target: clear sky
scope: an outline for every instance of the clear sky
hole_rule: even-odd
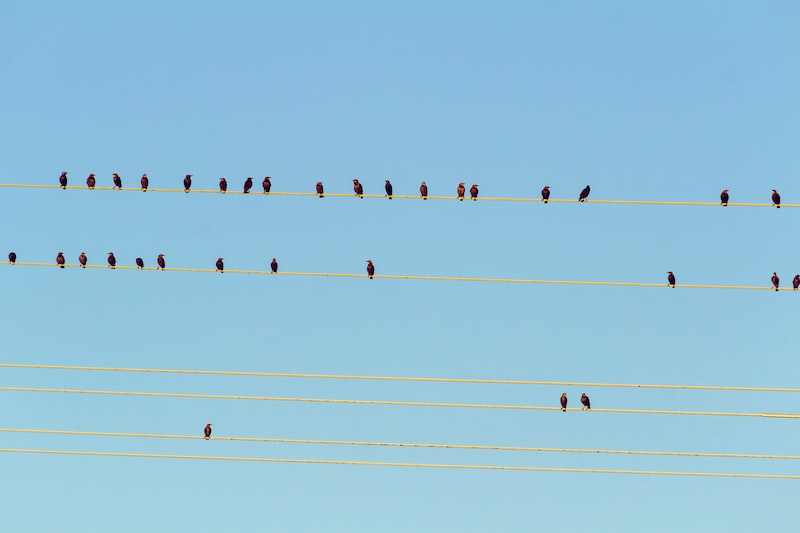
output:
[[[311,191],[319,179],[330,192],[350,192],[355,177],[373,194],[390,178],[396,194],[414,194],[425,179],[432,194],[454,194],[457,182],[478,183],[484,196],[532,196],[549,184],[555,198],[574,198],[587,183],[597,199],[716,201],[726,187],[733,202],[767,202],[774,187],[788,204],[799,202],[800,5],[790,1],[624,2],[33,2],[5,1],[0,18],[0,161],[4,183],[55,184],[62,169],[79,185],[91,171],[105,187],[117,171],[129,187],[146,171],[153,187],[177,188],[190,172],[197,188],[214,188],[222,175],[237,190],[247,176],[273,176],[273,191]],[[18,363],[602,382],[798,387],[795,326],[800,295],[789,292],[529,285],[64,269],[0,265],[0,361]],[[212,268],[218,256],[232,269],[266,269],[274,256],[285,271],[364,273],[366,258],[375,261],[377,273],[665,283],[668,269],[683,283],[767,285],[774,270],[787,286],[800,265],[793,239],[800,213],[794,209],[428,201],[20,189],[0,188],[0,252],[16,251],[19,261],[52,262],[60,250],[72,264],[83,250],[96,265],[112,250],[122,265],[164,253],[169,267]],[[6,531],[532,531],[674,531],[789,530],[795,528],[797,481],[253,463],[0,454],[0,506]],[[792,420],[203,400],[2,392],[2,427],[198,435],[209,421],[220,436],[779,454],[796,454],[800,431]],[[574,407],[584,391],[598,407],[797,413],[793,394],[334,381],[210,376],[179,376],[0,369],[1,386],[557,406],[562,391]],[[0,433],[0,447],[395,462],[800,474],[796,461],[317,446],[193,440],[158,440]]]

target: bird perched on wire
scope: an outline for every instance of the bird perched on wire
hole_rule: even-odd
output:
[[[222,177],[221,177],[219,181],[219,189],[220,193],[225,193],[227,190],[227,183],[226,178]]]
[[[262,185],[263,191],[265,194],[269,194],[271,189],[271,180],[270,176],[267,176],[263,178]]]
[[[800,288],[800,274],[796,275],[795,275],[792,282],[793,286],[793,289],[796,290],[799,288]]]
[[[138,269],[143,269],[144,267],[144,263],[142,258],[141,257],[137,257],[135,260],[135,264],[136,264]]]
[[[14,264],[15,264],[17,257],[16,253],[12,251],[12,252],[9,253],[8,256],[9,263]]]
[[[212,432],[212,427],[211,429],[212,424],[207,424],[204,429],[204,436],[205,440],[209,440],[211,436]]]
[[[777,208],[780,208],[781,199],[779,194],[778,193],[775,189],[772,189],[772,195],[771,197],[773,205]]]
[[[165,268],[165,263],[164,254],[159,254],[157,258],[158,269],[159,268],[163,271]]]
[[[121,177],[117,174],[119,173],[113,173],[112,176],[112,180],[114,184],[114,187],[118,189],[122,189],[122,184]]]
[[[720,197],[721,205],[724,206],[728,206],[729,198],[729,189],[725,189],[721,191]]]
[[[253,186],[253,181],[252,177],[248,177],[244,182],[243,191],[244,194],[248,194],[252,188]]]
[[[578,202],[585,202],[585,201],[588,197],[590,193],[591,189],[589,185],[587,185],[580,193]]]
[[[668,283],[670,287],[675,288],[676,280],[675,276],[672,271],[670,271],[666,274],[668,274]]]
[[[85,268],[87,264],[88,259],[85,253],[86,252],[82,252],[79,257],[79,263],[81,267],[81,268]]]
[[[367,263],[366,269],[368,274],[369,279],[373,279],[374,273],[375,273],[375,269],[372,261],[367,259],[366,263]]]
[[[87,188],[93,191],[96,185],[96,179],[94,174],[90,173],[86,180]]]
[[[191,188],[192,182],[191,177],[193,176],[190,174],[186,174],[184,179],[183,180],[184,189],[187,194],[189,192]]]
[[[473,184],[470,189],[470,192],[472,200],[476,201],[479,193],[478,186],[477,184]]]
[[[323,182],[319,181],[316,184],[316,192],[319,197],[320,198],[324,198],[324,189]]]
[[[141,178],[140,181],[141,188],[142,192],[146,192],[148,188],[149,184],[149,179],[146,173],[144,173]]]
[[[114,252],[109,252],[108,254],[107,261],[110,269],[115,269],[116,263],[116,259],[113,253]]]
[[[353,188],[356,195],[363,199],[363,195],[364,193],[362,184],[360,183],[358,179],[353,179]]]
[[[273,273],[277,273],[278,271],[278,263],[276,259],[277,258],[273,258],[270,265],[272,274]]]
[[[589,397],[584,393],[583,393],[580,399],[581,403],[584,407],[586,409],[591,409],[591,406]]]
[[[544,203],[548,203],[550,196],[550,186],[545,186],[541,191],[542,202]]]
[[[567,409],[567,404],[568,402],[566,393],[562,393],[560,400],[561,409],[564,413]]]
[[[393,187],[390,181],[388,180],[389,179],[385,180],[385,190],[386,194],[390,200],[392,199]]]
[[[466,190],[465,187],[464,182],[460,182],[458,185],[457,190],[457,196],[459,200],[459,201],[463,201]]]
[[[425,181],[422,181],[421,186],[420,184],[419,191],[421,196],[423,200],[427,200],[428,192],[428,188]]]
[[[68,172],[67,171],[63,171],[60,176],[59,179],[60,186],[62,189],[66,189],[68,183],[68,179],[67,176]]]
[[[218,272],[222,273],[224,271],[224,267],[223,258],[218,258],[215,265],[216,267],[217,272]]]
[[[777,275],[775,271],[771,277],[771,282],[773,287],[777,292],[779,289],[779,285],[780,281],[778,275]]]
[[[63,253],[64,252],[58,252],[56,259],[56,263],[61,269],[65,268],[65,259]]]

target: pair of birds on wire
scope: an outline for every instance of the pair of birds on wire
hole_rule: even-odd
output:
[[[580,399],[582,406],[583,404],[582,410],[584,409],[591,410],[591,403],[589,397],[583,392]],[[565,413],[567,409],[568,399],[566,393],[562,393],[560,400],[561,410]]]
[[[184,192],[190,192],[192,185],[192,174],[186,174],[183,180]],[[262,181],[262,188],[264,193],[267,194],[271,192],[271,176],[266,176]],[[87,187],[92,190],[96,187],[97,181],[96,177],[94,173],[90,173],[86,180]],[[68,171],[63,171],[59,178],[59,184],[62,189],[66,189],[68,184]],[[146,192],[149,187],[150,182],[146,172],[140,179],[140,186],[142,191]],[[122,189],[122,180],[118,173],[113,173],[112,178],[115,189]],[[253,178],[249,177],[244,181],[243,190],[245,194],[249,193],[253,186]],[[227,192],[227,182],[225,178],[220,178],[220,192]]]
[[[780,279],[775,271],[771,277],[772,286],[777,292],[779,289]],[[667,274],[668,285],[673,288],[676,286],[676,278],[673,272],[669,271]],[[792,281],[793,289],[796,290],[800,287],[800,273],[794,276]]]
[[[771,189],[771,195],[772,205],[777,208],[780,208],[781,200],[780,194],[775,189]],[[728,206],[729,201],[730,197],[728,189],[724,189],[720,195],[720,201],[722,206]]]

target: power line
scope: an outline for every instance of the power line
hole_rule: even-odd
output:
[[[321,445],[387,447],[475,450],[562,453],[662,456],[751,459],[800,460],[800,456],[796,455],[746,454],[736,453],[689,452],[598,449],[579,449],[544,447],[532,447],[489,445],[476,445],[425,443],[380,442],[370,441],[346,441],[311,439],[294,439],[214,436],[212,440],[272,443],[283,444],[308,444]],[[198,435],[183,435],[82,431],[34,429],[0,428],[0,432],[81,436],[96,436],[134,438],[202,440],[206,438]]]
[[[484,409],[524,410],[535,411],[561,411],[560,407],[521,405],[508,405],[461,403],[424,402],[380,400],[341,399],[286,397],[275,397],[240,395],[228,395],[189,393],[173,393],[153,392],[63,389],[24,387],[0,387],[0,391],[17,392],[58,393],[98,395],[208,399],[314,403],[424,407],[442,407]],[[595,413],[654,414],[671,415],[719,416],[736,417],[756,417],[798,419],[800,414],[780,413],[759,413],[704,411],[658,410],[597,408],[589,411]],[[569,411],[580,411],[576,407]]]
[[[554,386],[573,387],[588,387],[697,390],[798,393],[800,388],[719,386],[705,385],[674,385],[584,382],[527,380],[451,378],[435,377],[415,377],[360,375],[348,375],[297,373],[204,370],[182,369],[163,369],[120,367],[103,367],[63,365],[0,363],[0,368],[112,372],[211,375],[260,377],[297,378],[349,380],[394,381],[447,383],[483,384]]]
[[[633,287],[670,288],[667,283],[613,282],[607,281],[583,281],[561,280],[470,277],[432,276],[414,275],[381,275],[375,274],[374,279],[409,280],[481,282],[519,284],[541,284],[564,285]],[[342,278],[367,278],[368,274],[342,273],[301,272],[290,271],[273,273],[271,271],[226,269],[223,273],[230,274],[281,276],[325,277]],[[776,291],[773,287],[759,286],[693,284],[679,284],[676,288],[693,289],[723,289],[769,291]],[[170,267],[162,270],[178,272],[209,273],[219,274],[218,270],[212,269]],[[43,263],[18,261],[13,265],[39,267],[60,267],[55,263]],[[117,264],[114,269],[120,270],[160,270],[155,267],[145,267],[141,269],[139,267]],[[109,269],[107,265],[87,265],[86,269]],[[78,268],[82,265],[70,263],[63,266],[73,268]],[[792,288],[786,287],[778,289],[784,291],[792,291]],[[6,262],[1,264],[11,264]]]
[[[721,207],[720,202],[680,201],[626,200],[604,199],[586,199],[585,203],[624,205],[697,206],[706,206]],[[540,198],[528,197],[477,197],[475,201],[488,202],[520,202],[543,203]],[[247,196],[278,196],[319,197],[317,193],[311,192],[273,191],[266,193],[251,191]],[[357,196],[370,199],[388,199],[385,194],[369,194],[357,195],[353,193],[336,193],[324,192],[325,197],[353,198]],[[0,187],[13,188],[60,189],[61,185],[23,184],[0,184]],[[731,203],[727,203],[727,207],[775,207],[772,203]],[[125,191],[140,192],[142,188],[134,187],[119,188],[95,186],[94,191]],[[186,193],[184,189],[154,188],[148,188],[146,192],[163,193]],[[454,195],[427,195],[427,200],[444,200],[455,201],[459,199]],[[189,194],[214,194],[223,195],[218,189],[191,189]],[[578,203],[577,198],[562,199],[550,197],[548,203]],[[401,199],[422,200],[421,195],[398,195],[392,194],[392,199]],[[84,190],[90,192],[85,185],[72,185],[65,188],[69,189]],[[224,195],[244,195],[243,191],[227,190]],[[791,208],[800,207],[800,204],[780,203],[781,207]],[[470,197],[463,201],[473,201]]]
[[[737,473],[719,473],[676,471],[654,471],[607,469],[508,466],[492,465],[476,465],[425,463],[405,463],[370,461],[327,460],[317,459],[292,459],[282,458],[246,457],[136,453],[60,450],[0,448],[0,453],[48,454],[60,455],[151,458],[252,462],[306,464],[348,465],[421,468],[487,470],[574,473],[596,473],[642,475],[659,475],[705,477],[783,479],[800,479],[800,475]]]

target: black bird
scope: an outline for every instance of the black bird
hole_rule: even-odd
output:
[[[318,194],[319,198],[324,198],[324,187],[322,182],[318,181],[316,184],[316,193]]]
[[[59,267],[63,269],[65,264],[65,259],[63,255],[63,252],[59,252],[56,259],[56,262]]]
[[[270,176],[267,176],[263,179],[262,184],[263,191],[265,194],[269,194],[271,189],[271,180]]]
[[[470,192],[472,200],[476,201],[479,193],[478,186],[477,184],[473,184],[470,189]]]
[[[566,393],[562,393],[560,400],[560,403],[562,411],[565,412],[567,409],[567,404],[568,402]]]
[[[243,194],[248,194],[250,190],[251,190],[253,185],[253,181],[252,177],[248,177],[245,182],[244,185]]]
[[[192,182],[191,177],[193,176],[190,174],[186,174],[185,178],[183,179],[183,183],[185,191],[187,194],[189,192],[191,188]]]
[[[427,200],[428,192],[428,188],[425,181],[423,181],[420,186],[419,190],[421,196],[423,200]]]
[[[90,190],[94,189],[96,185],[96,180],[95,176],[92,172],[87,178],[86,182],[87,186]]]
[[[771,195],[773,205],[777,208],[780,208],[781,199],[779,194],[778,193],[775,189],[772,189],[772,197]]]
[[[162,271],[165,269],[165,265],[164,254],[159,254],[157,258],[157,262],[158,266]]]
[[[221,176],[219,183],[219,189],[221,193],[225,193],[227,190],[227,182],[225,178]]]
[[[676,279],[672,271],[668,271],[668,283],[670,287],[674,288],[676,283]]]
[[[374,266],[371,260],[367,260],[367,267],[366,267],[369,278],[369,279],[373,279],[374,274],[375,270]]]
[[[544,203],[548,203],[550,196],[550,186],[545,186],[541,191],[542,202]]]
[[[107,260],[109,267],[110,268],[115,269],[116,263],[116,259],[113,253],[114,252],[110,252],[109,251]]]
[[[216,265],[216,270],[221,273],[224,271],[224,267],[223,258],[218,258],[215,265]]]
[[[117,174],[119,173],[113,173],[112,178],[115,188],[120,189],[122,188],[122,184],[121,177]]]
[[[207,424],[204,429],[204,439],[209,440],[211,436],[212,432],[212,427],[211,429],[212,424]]]
[[[68,181],[67,175],[68,173],[67,171],[63,171],[60,176],[59,179],[60,186],[62,189],[66,189]]]
[[[85,252],[82,252],[79,257],[79,262],[81,266],[81,268],[85,268],[88,260],[86,255]]]
[[[278,263],[276,259],[277,258],[273,258],[270,265],[271,267],[271,272],[273,273],[277,273],[278,271]]]
[[[775,272],[774,271],[771,277],[772,286],[774,287],[775,291],[779,291],[779,282],[780,282],[779,278]]]
[[[584,393],[583,393],[580,400],[585,409],[591,409],[591,406],[589,397]]]
[[[581,192],[579,196],[579,202],[585,202],[586,198],[588,198],[589,195],[591,190],[589,185],[587,185]]]
[[[362,184],[360,183],[358,179],[353,179],[353,188],[356,195],[363,199],[363,195],[364,193]]]
[[[728,189],[724,189],[721,193],[720,198],[722,207],[723,206],[727,206],[729,201],[729,193]]]
[[[146,173],[144,173],[140,179],[141,189],[144,192],[146,192],[149,185],[149,180]]]
[[[799,288],[800,288],[800,274],[796,275],[795,275],[793,279],[793,289],[796,290]]]
[[[393,187],[390,181],[389,180],[385,180],[385,188],[386,194],[390,200],[391,198],[392,200]]]
[[[17,257],[16,253],[14,252],[10,252],[8,255],[8,259],[11,264],[15,264]]]
[[[457,196],[459,200],[459,201],[463,201],[466,190],[463,182],[458,183],[457,192]]]
[[[135,260],[135,262],[137,266],[138,269],[143,269],[144,267],[144,263],[142,258],[138,257]]]

